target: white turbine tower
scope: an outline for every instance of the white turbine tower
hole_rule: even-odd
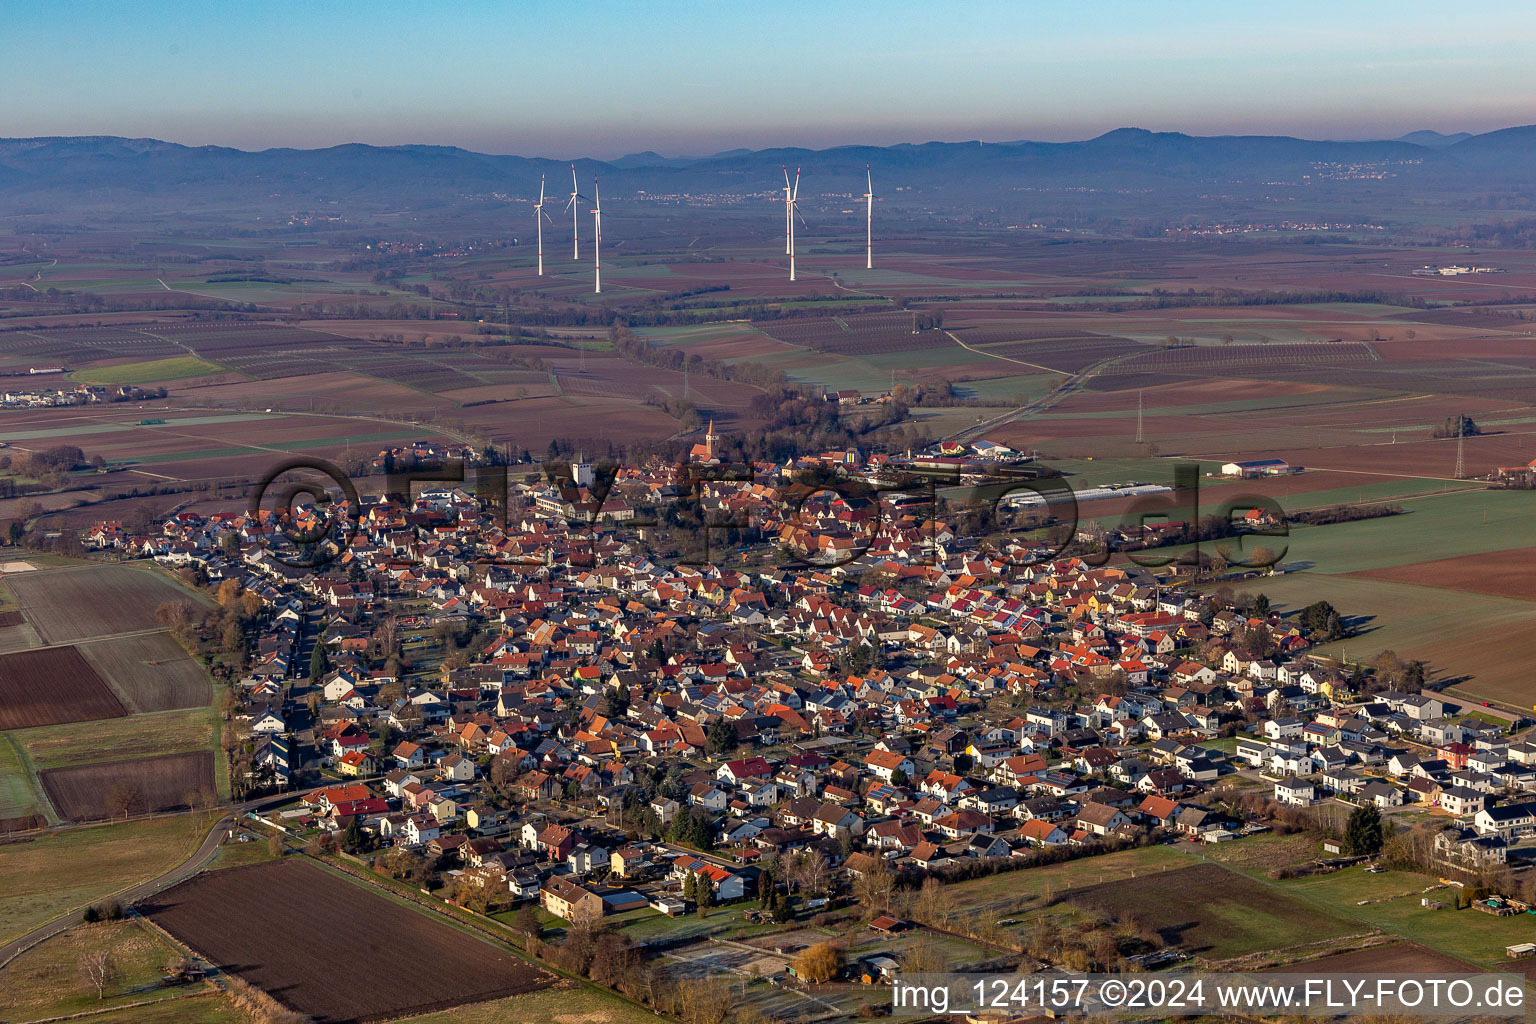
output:
[[[783,191],[786,222],[785,232],[786,244],[785,255],[791,255],[791,188],[786,166],[783,167],[785,182]]]
[[[591,212],[594,216],[594,235],[595,293],[601,294],[601,276],[600,255],[601,233],[601,214],[600,193],[596,177],[594,177],[594,207]]]
[[[543,210],[545,199],[545,176],[541,174],[541,185],[539,201],[534,205],[537,234],[537,276],[543,276],[542,221],[550,218]]]
[[[793,185],[786,193],[786,215],[789,222],[788,237],[789,279],[792,282],[796,280],[795,262],[794,219],[798,216],[803,224],[803,217],[800,217],[798,206],[798,185],[800,177],[800,167],[797,171]],[[787,166],[785,170],[786,181],[788,181]]]
[[[579,260],[579,239],[578,220],[579,212],[578,203],[586,198],[579,193],[576,176],[576,170],[573,162],[571,166],[573,186],[565,209],[572,213],[573,223],[573,260]]]
[[[872,215],[873,193],[869,166],[867,163],[866,168],[867,190],[864,196],[867,201],[866,226],[866,269],[872,269]]]

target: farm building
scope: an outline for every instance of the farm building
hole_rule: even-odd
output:
[[[1301,472],[1303,467],[1291,465],[1283,460],[1277,459],[1263,459],[1259,460],[1226,463],[1221,468],[1221,474],[1228,477],[1251,478],[1285,475]]]

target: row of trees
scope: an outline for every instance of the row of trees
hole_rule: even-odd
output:
[[[663,965],[647,954],[622,932],[593,921],[568,923],[563,941],[546,947],[541,938],[536,915],[522,916],[521,910],[512,927],[523,935],[524,947],[531,955],[542,957],[559,969],[587,979],[662,1013],[674,1015],[686,1024],[725,1024],[726,1020],[750,1024],[767,1024],[769,1019],[753,1005],[743,1002],[745,981],[734,983],[719,976],[678,980],[671,978]]]

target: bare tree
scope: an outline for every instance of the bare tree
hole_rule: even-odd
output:
[[[381,657],[386,658],[397,653],[399,649],[399,631],[397,619],[392,615],[387,615],[380,623],[375,632],[375,636]]]
[[[900,966],[907,974],[941,973],[948,971],[950,966],[947,956],[936,942],[929,936],[925,934],[919,936],[899,957]]]
[[[800,889],[809,892],[820,892],[826,888],[828,877],[828,864],[821,854],[807,851],[797,858],[792,876]]]
[[[941,926],[948,920],[950,903],[944,892],[944,884],[940,879],[931,876],[925,879],[914,904],[913,913],[918,920],[926,924]]]
[[[187,790],[182,798],[190,810],[202,813],[206,813],[212,810],[216,805],[217,801],[213,792],[205,785]]]
[[[104,798],[106,808],[112,817],[125,816],[141,803],[142,795],[137,784],[129,780],[119,780],[110,786]]]
[[[853,884],[853,895],[858,902],[874,913],[884,913],[889,911],[894,887],[894,880],[883,857],[877,857],[873,865],[858,876]]]
[[[678,985],[678,1015],[688,1024],[721,1024],[729,1019],[734,1002],[728,979],[718,977],[705,979],[686,979]]]
[[[98,1000],[104,999],[105,988],[118,977],[117,967],[110,950],[100,949],[81,954],[78,959],[78,966],[81,977],[98,992]]]
[[[497,892],[495,885],[484,875],[460,875],[454,886],[454,896],[459,905],[475,913],[485,914]]]

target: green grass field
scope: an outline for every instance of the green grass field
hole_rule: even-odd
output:
[[[1304,903],[1264,891],[1266,883],[1202,856],[1191,843],[1161,845],[954,884],[945,888],[958,917],[1016,921],[1001,933],[1022,945],[1037,920],[1050,919],[1068,931],[1089,928],[1102,918],[1130,919],[1160,932],[1167,942],[1178,944],[1209,959],[1223,959],[1344,936],[1355,929],[1350,923]]]
[[[152,1002],[145,1005],[124,1007],[91,1014],[88,1019],[91,1024],[253,1024],[253,1017],[234,1005],[230,998],[221,994],[210,993],[201,995]]]
[[[154,931],[135,920],[78,925],[28,950],[0,972],[0,1002],[14,1019],[34,1020],[104,1010],[124,1003],[180,999],[214,991],[208,982],[176,987],[161,986],[161,967],[180,956],[180,951]],[[99,995],[93,985],[78,976],[77,965],[81,956],[106,950],[116,973]]]
[[[1325,573],[1347,573],[1528,546],[1536,539],[1536,504],[1526,492],[1473,490],[1407,499],[1401,503],[1407,511],[1405,515],[1320,527],[1299,527],[1292,529],[1293,558],[1305,559],[1314,571]]]
[[[212,748],[219,737],[217,711],[212,707],[125,717],[101,721],[72,723],[15,731],[10,733],[22,746],[38,770]]]
[[[0,846],[0,874],[7,882],[0,894],[0,942],[8,942],[55,918],[167,871],[187,858],[207,834],[200,821],[189,814],[131,822],[70,829],[45,835],[32,840]]]
[[[159,414],[137,411],[123,411],[123,420],[119,422],[99,421],[64,427],[43,428],[6,432],[5,439],[10,442],[51,438],[74,437],[97,433],[128,431],[156,428],[140,424],[138,419],[146,417],[153,418]],[[252,413],[229,413],[182,417],[167,416],[164,426],[173,429],[203,425],[280,419],[278,414]]]
[[[0,733],[0,818],[18,817],[35,813],[39,810],[40,798],[32,780],[32,775],[21,750],[16,744],[9,733]]]
[[[1319,855],[1315,836],[1269,834],[1214,846],[1188,844],[1159,846],[951,884],[945,890],[959,916],[1024,917],[1024,922],[1008,929],[1023,933],[1041,912],[1066,922],[1081,921],[1081,913],[1125,910],[1146,925],[1165,919],[1178,922],[1197,940],[1203,935],[1211,945],[1205,955],[1216,958],[1260,950],[1278,950],[1326,939],[1380,930],[1476,964],[1494,968],[1503,964],[1506,945],[1531,940],[1536,919],[1526,914],[1502,919],[1473,911],[1428,910],[1419,903],[1425,889],[1448,903],[1447,892],[1433,876],[1394,871],[1373,875],[1355,867],[1325,875],[1280,881],[1269,877],[1273,868],[1310,861]],[[1235,872],[1229,885],[1216,878],[1204,897],[1181,901],[1175,874],[1159,879],[1160,874],[1201,863]]]
[[[89,368],[76,371],[70,375],[73,379],[87,384],[110,385],[135,385],[166,381],[173,381],[207,376],[224,372],[223,368],[193,355]]]
[[[1319,600],[1327,600],[1348,620],[1360,620],[1360,635],[1316,647],[1315,654],[1359,662],[1390,648],[1402,657],[1419,657],[1428,661],[1432,670],[1453,675],[1512,677],[1528,652],[1530,631],[1536,628],[1536,602],[1359,577],[1305,572],[1251,581],[1243,589],[1265,593],[1280,611],[1293,611]],[[1470,644],[1466,641],[1473,632],[1486,637],[1484,642]]]
[[[254,840],[249,842],[233,842],[220,846],[208,866],[208,870],[219,870],[267,862],[274,859],[266,841]]]
[[[1329,875],[1274,883],[1278,889],[1330,909],[1334,912],[1445,953],[1489,968],[1505,965],[1504,948],[1513,943],[1530,941],[1536,926],[1536,918],[1526,915],[1501,918],[1471,910],[1429,910],[1421,905],[1421,890],[1438,885],[1434,877],[1402,872],[1369,875],[1360,868],[1349,868]],[[1443,901],[1454,903],[1452,890],[1442,888],[1431,895]],[[1381,901],[1359,906],[1361,900]]]
[[[1172,846],[1155,846],[1023,871],[1007,872],[950,885],[945,889],[958,913],[970,917],[984,916],[1007,917],[1030,906],[1048,894],[1057,895],[1069,889],[1125,879],[1142,877],[1189,866],[1190,861]]]

